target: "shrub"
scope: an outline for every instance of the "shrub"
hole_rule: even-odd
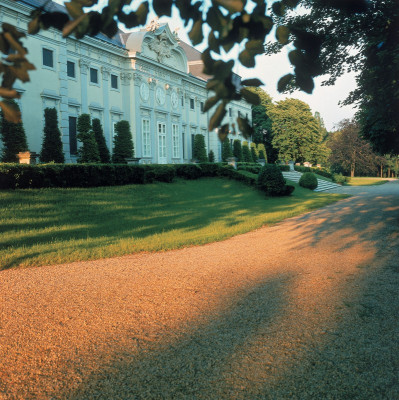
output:
[[[244,142],[242,146],[242,161],[248,163],[253,162],[252,156],[248,146],[248,143],[246,142]]]
[[[244,165],[238,164],[237,167],[238,170],[241,170],[249,172],[256,174],[258,174],[260,171],[262,167],[260,164],[255,164]]]
[[[191,180],[197,179],[201,177],[202,175],[202,170],[200,166],[196,164],[177,164],[173,167],[175,167],[176,176],[184,179]]]
[[[100,160],[101,163],[110,163],[110,153],[108,148],[106,142],[104,135],[102,126],[100,120],[96,118],[92,120],[92,129],[94,133],[94,137],[97,144]]]
[[[259,155],[259,159],[264,159],[265,161],[265,155],[263,151],[264,150],[259,150],[258,157]]]
[[[289,172],[290,170],[290,166],[288,165],[279,164],[278,167],[281,171],[285,172]]]
[[[219,176],[220,174],[220,170],[222,166],[222,164],[218,163],[219,164],[213,163],[201,163],[200,166],[202,172],[202,176],[207,177],[212,177]]]
[[[50,162],[60,163],[64,163],[65,159],[62,147],[61,133],[58,127],[58,121],[57,112],[55,108],[46,108],[44,111],[45,119],[44,134],[41,152],[40,155],[40,161],[45,163]]]
[[[206,153],[205,140],[204,136],[201,134],[196,134],[194,137],[193,154],[193,158],[195,159],[199,162],[207,162],[208,158]]]
[[[257,146],[258,155],[259,159],[265,159],[267,163],[267,156],[265,148],[265,145],[262,143],[258,143]]]
[[[210,163],[214,163],[215,161],[215,155],[213,151],[211,149],[208,155],[208,158]]]
[[[2,111],[0,112],[1,120],[1,138],[3,143],[3,147],[2,152],[1,161],[6,162],[18,162],[18,153],[28,151],[28,147],[27,140],[24,128],[22,122],[16,123],[11,122],[5,119]],[[19,109],[19,108],[16,102],[12,100],[3,100],[10,107]]]
[[[316,189],[318,185],[317,178],[315,174],[311,172],[306,172],[304,173],[303,173],[299,181],[299,185],[302,187],[312,190]]]
[[[332,177],[333,182],[337,183],[342,185],[348,182],[349,180],[349,178],[345,176],[340,173],[341,174],[333,174]]]
[[[239,139],[235,139],[233,142],[233,155],[236,159],[237,161],[241,162],[242,160],[242,147],[241,142]]]
[[[251,143],[251,153],[252,160],[255,164],[256,163],[258,158],[255,147],[253,146],[252,145],[254,143]]]
[[[298,166],[295,165],[294,167],[295,171],[304,173],[308,172],[311,172],[311,168],[310,167]]]
[[[229,139],[226,137],[222,143],[222,161],[225,162],[226,162],[228,158],[232,157],[232,152],[230,144]]]
[[[260,190],[264,191],[267,195],[272,196],[281,196],[285,194],[287,190],[286,187],[286,183],[281,171],[276,165],[272,164],[266,164],[261,170],[258,175],[257,181],[257,185]]]
[[[176,171],[175,166],[171,165],[160,165],[154,164],[152,165],[147,165],[145,171],[146,182],[160,181],[161,182],[171,183],[174,179],[176,175]]]
[[[112,162],[117,163],[126,164],[126,158],[130,158],[134,157],[134,148],[130,126],[129,122],[125,120],[122,120],[115,124],[115,130],[116,134],[114,138],[114,145],[112,157]]]
[[[77,126],[77,132],[78,130],[77,138],[82,144],[81,148],[78,151],[78,163],[96,163],[100,162],[100,158],[96,141],[94,137],[94,133],[91,129],[90,114],[82,114],[78,117]]]

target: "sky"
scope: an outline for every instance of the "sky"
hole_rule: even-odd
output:
[[[321,84],[325,78],[320,77],[315,80],[315,88],[311,95],[304,92],[299,91],[289,94],[280,94],[277,90],[277,83],[280,77],[292,72],[286,53],[281,53],[272,56],[260,55],[256,57],[256,66],[252,69],[248,69],[242,66],[237,61],[234,71],[244,79],[256,77],[260,79],[264,84],[263,88],[272,98],[275,103],[288,97],[298,99],[308,103],[313,113],[318,111],[323,119],[327,130],[332,131],[337,124],[344,119],[353,117],[356,111],[352,106],[340,106],[338,101],[343,101],[356,86],[354,73],[344,75],[338,79],[334,86],[322,86]],[[185,43],[190,43],[187,33],[190,27],[184,28],[183,24],[177,11],[174,8],[171,18],[162,17],[159,22],[167,22],[172,31],[177,28],[179,36]],[[227,55],[223,55],[227,59],[236,59],[241,48],[237,46]],[[141,0],[133,0],[130,7],[134,10],[136,9]],[[206,49],[206,43],[196,46],[200,51]],[[105,0],[99,0],[100,9],[108,2]],[[148,17],[147,24],[156,16],[153,13]],[[66,0],[54,0],[62,5]],[[267,36],[267,40],[272,40],[272,34]],[[126,30],[122,24],[120,28],[125,31]]]

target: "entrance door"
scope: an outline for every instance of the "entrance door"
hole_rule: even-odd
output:
[[[165,164],[167,163],[166,144],[166,124],[164,123],[158,123],[158,163],[161,164]]]

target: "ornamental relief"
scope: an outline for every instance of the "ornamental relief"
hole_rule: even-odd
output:
[[[172,56],[172,45],[168,43],[168,39],[166,34],[167,33],[163,32],[147,45],[152,50],[157,54],[157,61],[161,63],[164,62],[165,58],[171,58]]]

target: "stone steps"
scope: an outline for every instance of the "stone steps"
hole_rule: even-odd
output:
[[[341,187],[342,186],[335,183],[327,181],[317,178],[318,183],[318,187],[313,191],[318,192],[319,192],[339,187]],[[297,183],[299,182],[300,178],[302,175],[302,173],[295,171],[291,171],[289,172],[283,172],[283,174],[284,178],[294,182]]]

